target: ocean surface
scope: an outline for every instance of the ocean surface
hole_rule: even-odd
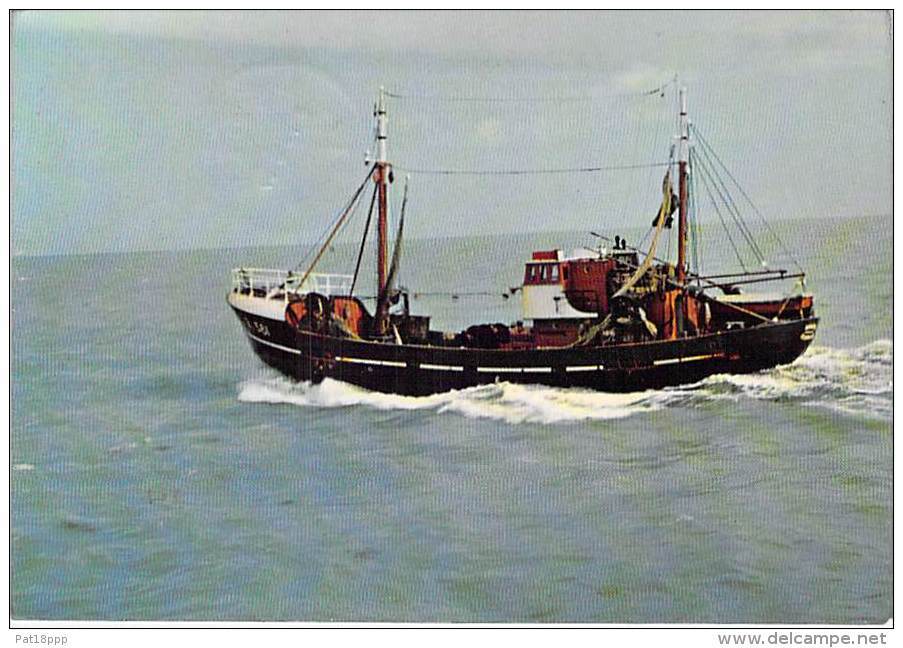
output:
[[[241,265],[288,267],[304,253],[298,247],[12,258],[11,609],[16,619],[692,623],[879,623],[892,614],[892,222],[886,217],[781,221],[773,225],[808,272],[821,324],[812,348],[794,364],[750,376],[715,376],[681,388],[615,395],[501,383],[422,399],[376,394],[329,380],[318,386],[291,383],[261,365],[225,302],[230,268]],[[414,311],[433,315],[434,326],[454,330],[478,321],[517,320],[518,302],[499,295],[518,282],[531,249],[594,244],[584,232],[408,241],[402,283],[415,292]],[[729,250],[717,249],[702,260],[712,271],[729,260]],[[633,243],[643,232],[625,232]]]

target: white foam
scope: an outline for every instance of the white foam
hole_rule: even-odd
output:
[[[890,397],[893,393],[893,344],[887,340],[880,340],[858,348],[842,349],[814,346],[792,364],[753,374],[720,374],[711,376],[693,385],[667,390],[673,393],[700,399],[736,399],[741,396],[762,400],[781,401],[797,401],[803,404],[825,406],[842,412],[884,417],[892,412]]]
[[[658,409],[659,403],[649,397],[653,392],[620,394],[610,394],[582,390],[520,385],[502,382],[422,397],[403,396],[373,392],[344,383],[328,379],[317,385],[293,382],[281,377],[268,377],[244,381],[240,386],[238,399],[245,402],[290,404],[307,407],[347,407],[361,405],[381,410],[432,410],[438,413],[453,413],[472,418],[496,419],[511,423],[555,423],[623,418],[639,412]]]
[[[377,393],[345,383],[327,379],[317,385],[295,382],[275,374],[268,374],[242,382],[239,386],[239,400],[251,403],[289,404],[304,407],[336,408],[362,406],[380,410],[423,410],[516,423],[565,423],[590,420],[612,420],[669,407],[691,407],[706,401],[751,399],[780,402],[788,401],[827,407],[840,412],[887,418],[891,416],[893,344],[887,340],[880,340],[856,349],[837,349],[813,346],[793,364],[753,374],[713,375],[695,384],[662,390],[617,394],[502,382],[422,397]]]

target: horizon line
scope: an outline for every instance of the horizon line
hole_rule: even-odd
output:
[[[142,248],[117,250],[26,252],[14,252],[10,249],[9,259],[27,258],[85,256],[166,253],[183,253],[204,251],[208,252],[217,251],[238,250],[254,248],[302,247],[315,245],[316,241],[309,242],[265,243],[238,245],[204,246],[177,248]],[[543,234],[570,234],[582,232],[583,230],[570,229],[558,230],[542,230],[503,231],[492,233],[452,234],[439,234],[431,236],[405,236],[410,241],[465,239],[471,237],[492,237]],[[864,219],[886,217],[893,218],[893,211],[885,213],[874,213],[855,215],[839,215],[833,214],[816,218],[797,216],[788,216],[771,219],[768,223],[779,222],[813,220],[849,220],[857,218]],[[353,242],[343,242],[338,245],[347,245]],[[624,229],[637,229],[636,225]],[[590,230],[586,230],[587,236]]]

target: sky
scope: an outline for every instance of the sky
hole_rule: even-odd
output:
[[[768,218],[809,218],[820,224],[829,216],[890,215],[892,202],[892,23],[886,12],[36,12],[16,13],[13,22],[13,254],[52,254],[187,249],[299,243],[315,241],[363,179],[365,152],[372,149],[372,105],[380,84],[403,98],[389,98],[389,156],[402,175],[410,174],[409,235],[421,237],[550,230],[588,230],[646,223],[660,199],[660,169],[584,174],[454,176],[429,174],[431,170],[520,170],[656,163],[666,160],[675,132],[674,76],[688,89],[692,120]],[[665,96],[645,92],[667,83]],[[714,218],[700,203],[700,219]]]

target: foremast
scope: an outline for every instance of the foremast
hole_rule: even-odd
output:
[[[679,207],[678,240],[677,282],[682,285],[686,283],[687,269],[687,261],[686,257],[688,234],[688,174],[689,152],[689,128],[687,108],[686,87],[680,87],[679,94],[680,113],[679,117],[680,129],[680,138],[678,156],[679,184]]]
[[[672,330],[672,337],[682,337],[686,329],[686,324],[688,317],[688,299],[686,293],[686,281],[688,272],[687,253],[688,229],[688,177],[689,155],[689,128],[687,106],[686,88],[681,86],[679,90],[679,118],[680,136],[678,155],[679,196],[678,215],[678,255],[676,273],[676,280],[682,292],[675,301],[675,325]]]
[[[387,115],[385,105],[384,87],[380,87],[378,98],[374,113],[377,125],[377,156],[374,173],[374,180],[378,188],[378,244],[377,261],[378,293],[382,294],[386,287],[388,268],[388,258],[387,229],[388,213],[387,190],[389,167],[387,157]]]
[[[383,298],[388,288],[388,184],[390,180],[391,166],[388,161],[387,154],[387,117],[384,88],[380,86],[378,98],[374,113],[376,118],[377,134],[377,157],[373,177],[377,187],[378,220],[377,225],[377,285],[378,305],[376,316],[377,333],[381,335],[386,333],[387,328],[387,303]]]

